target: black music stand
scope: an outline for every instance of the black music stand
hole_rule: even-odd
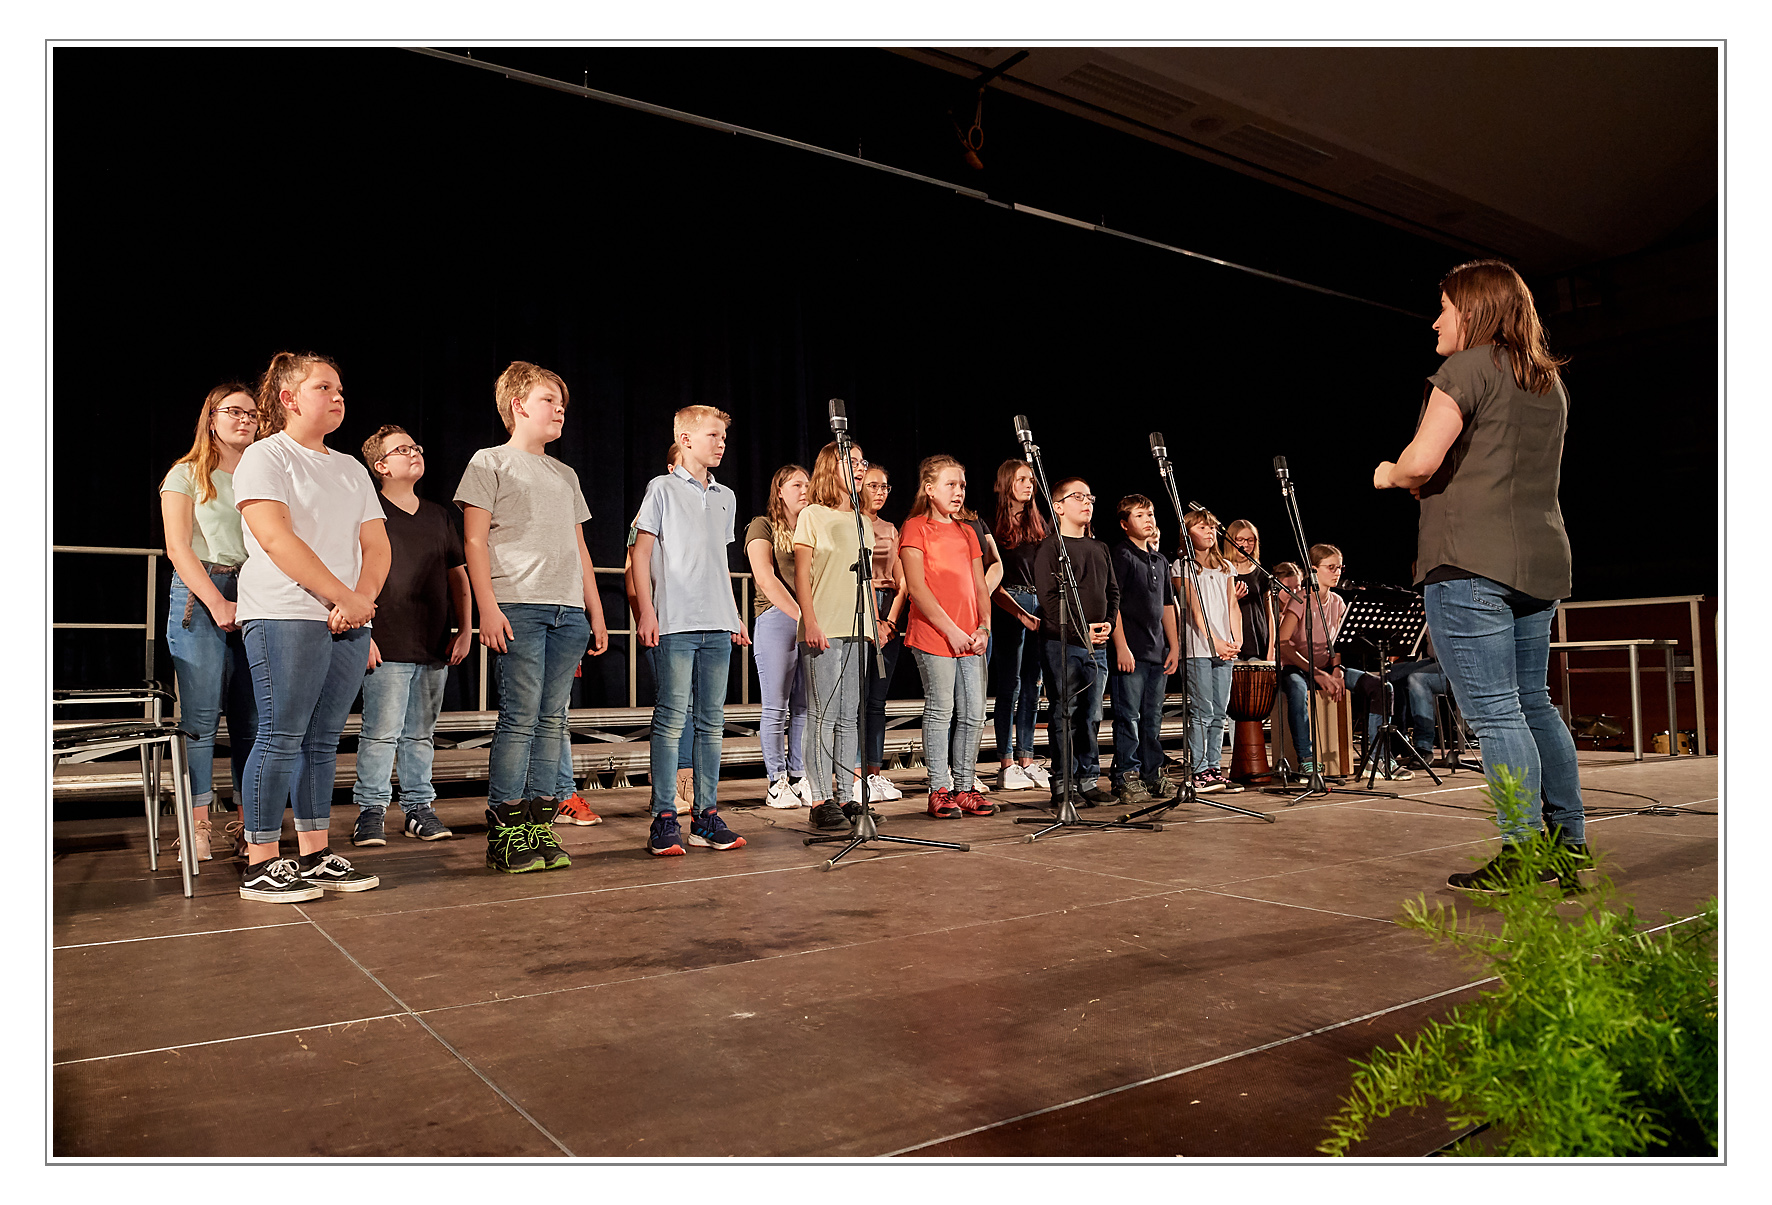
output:
[[[1366,777],[1369,793],[1381,768],[1388,782],[1391,778],[1393,737],[1411,763],[1425,771],[1438,787],[1443,782],[1393,722],[1394,686],[1384,671],[1388,663],[1390,646],[1416,647],[1427,624],[1422,598],[1401,590],[1390,598],[1367,597],[1351,602],[1340,627],[1337,648],[1345,655],[1351,642],[1358,641],[1378,651],[1383,714],[1382,723],[1367,744],[1354,778]]]

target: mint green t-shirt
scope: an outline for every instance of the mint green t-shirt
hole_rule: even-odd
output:
[[[199,501],[199,491],[189,463],[175,464],[163,481],[160,492],[177,492],[192,498],[194,508],[190,546],[199,560],[210,564],[237,565],[244,563],[247,557],[239,512],[236,508],[232,474],[218,469],[211,473],[216,495],[207,502]]]

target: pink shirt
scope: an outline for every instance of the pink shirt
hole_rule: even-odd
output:
[[[961,631],[974,632],[981,622],[971,568],[973,561],[983,558],[979,541],[969,524],[959,521],[940,523],[924,514],[907,519],[901,532],[900,549],[918,549],[923,553],[924,579],[938,604]],[[912,596],[904,641],[906,646],[937,656],[955,657],[944,633],[924,616]]]
[[[1330,661],[1334,642],[1346,610],[1346,603],[1340,596],[1323,588],[1316,596],[1322,600],[1321,612],[1312,604],[1312,641],[1315,653],[1313,664],[1318,668],[1324,668]],[[1301,668],[1307,656],[1303,613],[1305,601],[1311,597],[1300,590],[1300,599],[1285,598],[1286,606],[1279,613],[1278,623],[1284,628],[1287,615],[1298,617],[1292,640],[1278,640],[1276,655],[1280,665]],[[1328,630],[1324,632],[1323,619],[1328,620]]]

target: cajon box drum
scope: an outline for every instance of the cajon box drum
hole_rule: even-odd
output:
[[[1326,776],[1344,777],[1352,775],[1358,763],[1353,744],[1351,692],[1338,702],[1332,701],[1321,690],[1313,690],[1310,695],[1317,731],[1317,760]],[[1290,729],[1288,710],[1284,693],[1278,691],[1270,720],[1275,757],[1284,759],[1296,770],[1300,763]]]

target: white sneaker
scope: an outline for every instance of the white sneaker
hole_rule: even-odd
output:
[[[866,784],[868,795],[871,801],[889,801],[903,798],[903,791],[881,774],[875,773],[867,775]]]
[[[803,776],[798,783],[792,788],[799,797],[805,807],[812,808],[822,801],[814,798],[812,792],[812,786],[809,776]]]
[[[801,796],[790,784],[786,773],[778,776],[770,785],[764,803],[771,808],[788,809],[798,808],[802,802]]]
[[[973,785],[971,789],[975,792],[981,795],[985,795],[989,793],[989,789],[984,780],[984,776],[978,775],[975,771]]]
[[[1013,791],[1037,789],[1038,785],[1024,768],[1013,762],[1009,766],[1001,768],[999,776],[999,786],[1002,791]]]
[[[1051,787],[1049,774],[1044,766],[1038,763],[1034,763],[1024,767],[1018,767],[1034,784],[1036,788],[1049,791]]]

